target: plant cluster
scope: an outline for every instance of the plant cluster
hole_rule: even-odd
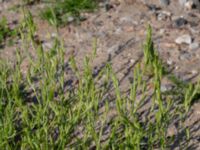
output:
[[[143,61],[137,64],[133,73],[133,80],[128,93],[124,94],[120,91],[120,85],[117,77],[109,63],[101,70],[97,76],[93,76],[93,70],[91,66],[96,52],[95,45],[92,57],[86,56],[84,60],[84,67],[80,70],[74,56],[65,61],[65,52],[62,41],[59,37],[55,37],[53,46],[49,50],[45,50],[41,43],[37,43],[34,38],[37,29],[30,12],[25,12],[24,20],[21,24],[19,31],[22,42],[21,47],[16,50],[16,61],[13,67],[5,61],[0,59],[0,149],[136,149],[168,149],[173,143],[176,136],[168,137],[167,131],[171,123],[176,119],[181,129],[186,131],[184,136],[189,140],[190,136],[188,128],[184,127],[183,122],[188,113],[191,104],[199,90],[199,84],[185,86],[184,93],[177,103],[173,97],[165,95],[161,92],[161,83],[164,75],[162,62],[160,61],[159,56],[155,51],[151,37],[152,32],[150,26],[145,44]],[[21,65],[25,57],[28,58],[28,70],[24,75]],[[144,77],[146,74],[146,68],[152,68],[151,81],[147,81]],[[75,80],[71,83],[65,78],[70,75],[70,71],[74,76]],[[151,105],[142,113],[142,108],[147,102]],[[36,56],[32,56],[29,51],[30,48],[34,50]],[[112,118],[110,116],[111,110],[115,112]],[[153,85],[149,92],[148,85]],[[112,99],[115,105],[110,105]],[[112,95],[111,99],[107,94]]]
[[[4,16],[0,21],[0,45],[4,44],[3,43],[6,39],[6,38],[15,36],[16,35],[16,31],[9,28],[7,21],[7,20]]]
[[[82,19],[81,12],[87,11],[93,11],[96,7],[97,9],[97,1],[95,0],[60,0],[58,1],[50,1],[50,7],[46,8],[41,14],[41,17],[46,20],[52,25],[60,26],[76,20],[79,21]]]

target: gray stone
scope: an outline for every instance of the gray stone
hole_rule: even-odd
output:
[[[198,0],[179,0],[179,2],[180,6],[184,7],[189,10],[194,9],[200,9],[200,1]]]
[[[168,65],[172,65],[173,64],[173,60],[169,59],[168,58],[167,63]]]
[[[192,42],[192,38],[189,34],[185,34],[185,35],[180,36],[177,38],[176,38],[175,42],[178,44],[183,44],[183,43],[187,44],[191,44]]]
[[[180,27],[185,25],[189,22],[185,19],[186,18],[180,17],[175,20],[174,21],[175,27]]]
[[[137,61],[134,59],[130,59],[130,63],[133,64]]]
[[[163,13],[159,13],[157,16],[157,20],[161,21],[162,20],[166,20],[167,19],[167,15]]]
[[[162,20],[166,20],[166,19],[171,17],[172,15],[172,13],[168,11],[159,11],[157,15],[157,20],[161,21]]]
[[[200,1],[198,0],[182,0],[182,1],[186,1],[184,5],[186,9],[192,10],[190,9],[196,9],[200,10]],[[181,0],[180,0],[180,1],[181,1]]]
[[[125,23],[123,22],[130,23],[131,23],[133,19],[131,17],[125,16],[127,17],[121,17],[120,19],[120,23]]]
[[[193,43],[191,43],[189,47],[191,51],[192,50],[197,50],[199,47],[199,43],[195,42]]]
[[[200,10],[200,1],[198,0],[193,0],[193,7],[199,10]]]
[[[162,89],[160,89],[162,93],[163,92],[164,92],[172,90],[173,86],[168,84],[164,84],[166,85],[161,85],[161,87],[160,88]]]
[[[122,28],[118,28],[115,30],[115,34],[121,34],[122,32]]]
[[[67,20],[69,23],[74,21],[74,17],[70,16],[69,16]]]
[[[186,6],[185,5],[187,1],[188,0],[179,0],[179,4],[182,6]]]
[[[198,71],[197,70],[193,70],[192,69],[191,74],[196,75],[198,74]]]
[[[163,6],[168,6],[170,4],[170,0],[160,0],[160,4]]]
[[[119,46],[118,45],[114,45],[108,49],[108,54],[112,54],[116,52],[117,51]]]
[[[51,36],[52,38],[57,37],[57,33],[53,32],[52,34],[51,32]]]
[[[186,52],[182,54],[181,54],[179,58],[181,60],[189,60],[191,58],[191,54],[190,54]]]
[[[184,6],[187,10],[191,10],[193,7],[193,2],[189,1],[185,3]]]
[[[159,30],[159,34],[162,35],[166,32],[166,30],[162,28],[162,29]]]
[[[52,48],[52,46],[53,46],[51,42],[45,42],[42,44],[43,48],[47,49],[45,48],[49,48],[48,49]]]
[[[161,8],[156,7],[158,6],[154,4],[148,4],[147,6],[150,11],[155,12],[159,10]]]

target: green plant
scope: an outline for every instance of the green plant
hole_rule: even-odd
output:
[[[96,77],[93,74],[92,64],[96,54],[96,38],[94,41],[93,51],[91,56],[85,56],[81,70],[76,61],[76,57],[71,55],[69,59],[65,59],[65,50],[63,42],[59,37],[55,37],[53,41],[53,46],[47,50],[34,39],[37,29],[36,25],[30,12],[24,10],[24,19],[20,25],[19,31],[22,44],[16,51],[16,57],[14,66],[0,59],[0,149],[131,149],[135,150],[142,149],[167,149],[174,142],[172,137],[167,137],[167,131],[174,119],[178,119],[178,124],[182,124],[181,128],[185,130],[188,141],[190,136],[189,129],[184,127],[183,121],[187,116],[194,97],[197,96],[199,89],[199,84],[189,84],[189,86],[183,86],[185,91],[180,98],[177,106],[174,97],[168,97],[161,92],[161,86],[163,75],[163,65],[153,46],[151,38],[151,29],[149,25],[147,39],[145,44],[144,55],[144,60],[137,64],[133,73],[133,82],[130,86],[125,94],[121,92],[120,85],[117,76],[108,62]],[[28,67],[26,75],[23,73],[21,67],[24,57],[28,57]],[[150,67],[152,71],[150,80],[146,79],[145,67]],[[30,48],[34,50],[35,56],[33,57],[29,52]],[[70,85],[69,77],[72,81]],[[143,68],[142,63],[146,64]],[[66,64],[69,64],[66,70]]]
[[[2,43],[7,39],[5,38],[11,37],[16,35],[16,30],[14,30],[10,29],[8,25],[7,20],[4,16],[0,21],[0,45],[4,44]]]
[[[51,24],[53,25],[60,26],[68,23],[72,21],[73,17],[76,21],[81,20],[81,12],[86,11],[93,11],[97,6],[97,2],[94,0],[64,0],[62,1],[58,1],[56,2],[52,1],[52,4],[47,8],[43,11],[41,13],[41,17],[46,20]]]

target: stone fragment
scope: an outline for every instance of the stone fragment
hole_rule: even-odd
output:
[[[183,44],[183,43],[187,44],[191,44],[192,42],[192,38],[189,34],[185,34],[185,35],[180,36],[177,38],[176,38],[175,42],[178,44]]]
[[[158,6],[154,4],[151,4],[147,5],[147,6],[150,12],[151,11],[155,12],[161,9],[157,7]]]
[[[193,0],[193,4],[192,8],[194,8],[200,10],[200,1],[198,0]]]
[[[186,6],[185,5],[187,1],[188,0],[179,0],[179,4],[182,6]]]
[[[166,85],[165,83],[164,85],[161,85],[160,89],[161,87],[161,92],[164,92],[172,90],[173,86],[168,84]]]
[[[198,71],[197,70],[193,70],[190,72],[194,75],[197,75],[198,73]]]
[[[172,13],[171,15],[171,12],[167,11],[159,11],[157,14],[157,20],[162,21],[160,20],[165,20],[171,17]]]
[[[130,63],[133,64],[136,62],[135,59],[130,59]]]
[[[115,30],[115,34],[121,34],[123,32],[121,27],[120,27]]]
[[[186,18],[180,17],[175,20],[174,21],[175,27],[180,27],[185,25],[189,22],[185,19]]]
[[[160,0],[160,4],[163,6],[168,6],[170,4],[170,0]]]
[[[192,10],[193,8],[193,2],[189,1],[184,4],[184,5],[187,11],[188,10]]]
[[[184,6],[186,6],[184,7],[188,10],[196,9],[200,10],[200,1],[198,0],[190,0],[192,1],[187,1]]]
[[[176,125],[172,125],[168,128],[167,132],[167,136],[171,137],[175,135],[177,135],[178,132],[176,127],[174,126]]]
[[[132,23],[132,19],[133,20],[131,17],[125,16],[127,17],[122,17],[119,19],[120,23]]]
[[[114,8],[113,5],[112,5],[108,3],[106,3],[105,6],[105,10],[108,11],[113,8]]]
[[[195,42],[193,43],[191,43],[189,47],[191,51],[192,50],[197,50],[199,47],[199,43]]]
[[[119,46],[118,45],[114,45],[108,49],[108,54],[112,54],[116,52],[117,51]]]
[[[161,21],[162,20],[166,20],[167,19],[167,15],[163,13],[159,13],[157,16],[157,20]]]
[[[67,22],[70,23],[74,21],[74,17],[70,16],[67,18]]]
[[[170,59],[168,59],[167,62],[168,65],[172,65],[173,63],[174,62]]]
[[[179,58],[181,60],[189,60],[191,58],[191,54],[186,52],[182,54],[181,54]]]

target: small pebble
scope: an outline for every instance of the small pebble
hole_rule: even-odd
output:
[[[184,53],[181,55],[180,55],[179,59],[182,60],[189,60],[191,58],[191,54],[190,54],[186,52]]]
[[[112,54],[116,52],[117,51],[119,46],[118,45],[114,45],[108,49],[108,54]]]
[[[161,85],[161,92],[165,92],[171,90],[172,90],[172,85],[168,85],[170,84],[166,85]]]
[[[178,44],[183,44],[183,43],[187,44],[191,44],[192,42],[192,38],[189,34],[185,34],[185,35],[180,36],[177,38],[176,38],[175,42]]]
[[[167,136],[171,137],[175,135],[177,135],[178,131],[176,127],[173,125],[171,125],[167,130]]]
[[[121,79],[124,78],[125,74],[120,72],[119,74],[118,72],[118,76],[120,80]]]
[[[74,21],[74,17],[70,16],[69,16],[67,20],[68,22],[69,23]]]
[[[57,35],[56,33],[51,33],[51,37],[53,38],[58,36]]]
[[[193,8],[193,2],[189,1],[185,3],[184,6],[186,9],[187,10],[192,10]]]
[[[115,31],[115,34],[121,34],[123,32],[121,28],[117,28]]]
[[[196,43],[191,43],[189,47],[191,51],[192,50],[197,50],[199,47],[199,43],[195,42]]]
[[[179,18],[174,21],[175,25],[175,27],[180,27],[185,25],[189,22],[187,20],[182,17]]]
[[[113,8],[113,5],[107,3],[106,5],[105,3],[105,10],[108,11]]]
[[[175,66],[175,70],[178,70],[180,67],[179,66]]]
[[[200,1],[198,0],[193,0],[193,8],[200,10]]]
[[[172,13],[168,11],[162,11],[158,13],[157,16],[157,20],[161,21],[162,20],[166,20],[167,18],[172,16]]]
[[[168,65],[172,65],[173,63],[174,62],[170,59],[168,59],[167,62]]]
[[[149,10],[154,12],[160,10],[157,6],[153,4],[151,4],[147,5],[147,6]]]
[[[179,0],[179,4],[182,6],[186,6],[185,5],[187,1],[188,0]]]
[[[189,10],[196,9],[200,10],[200,1],[198,0],[193,0],[191,1],[187,1],[185,4],[185,8]]]
[[[162,28],[162,29],[159,30],[159,34],[162,35],[166,32],[166,30]]]
[[[121,22],[119,23],[125,23],[123,22],[128,23],[132,23],[132,19],[133,20],[131,17],[125,16],[127,17],[121,17],[119,21]]]
[[[163,14],[164,13],[159,13],[157,16],[157,20],[161,21],[162,20],[166,20],[167,19],[167,15]]]
[[[198,74],[198,71],[197,70],[193,70],[190,72],[194,75]]]
[[[136,61],[134,59],[130,59],[131,64],[134,64]]]
[[[163,6],[168,6],[170,4],[170,0],[160,0],[160,4]]]
[[[45,42],[42,44],[43,48],[52,48],[52,46],[53,46],[51,42]]]

